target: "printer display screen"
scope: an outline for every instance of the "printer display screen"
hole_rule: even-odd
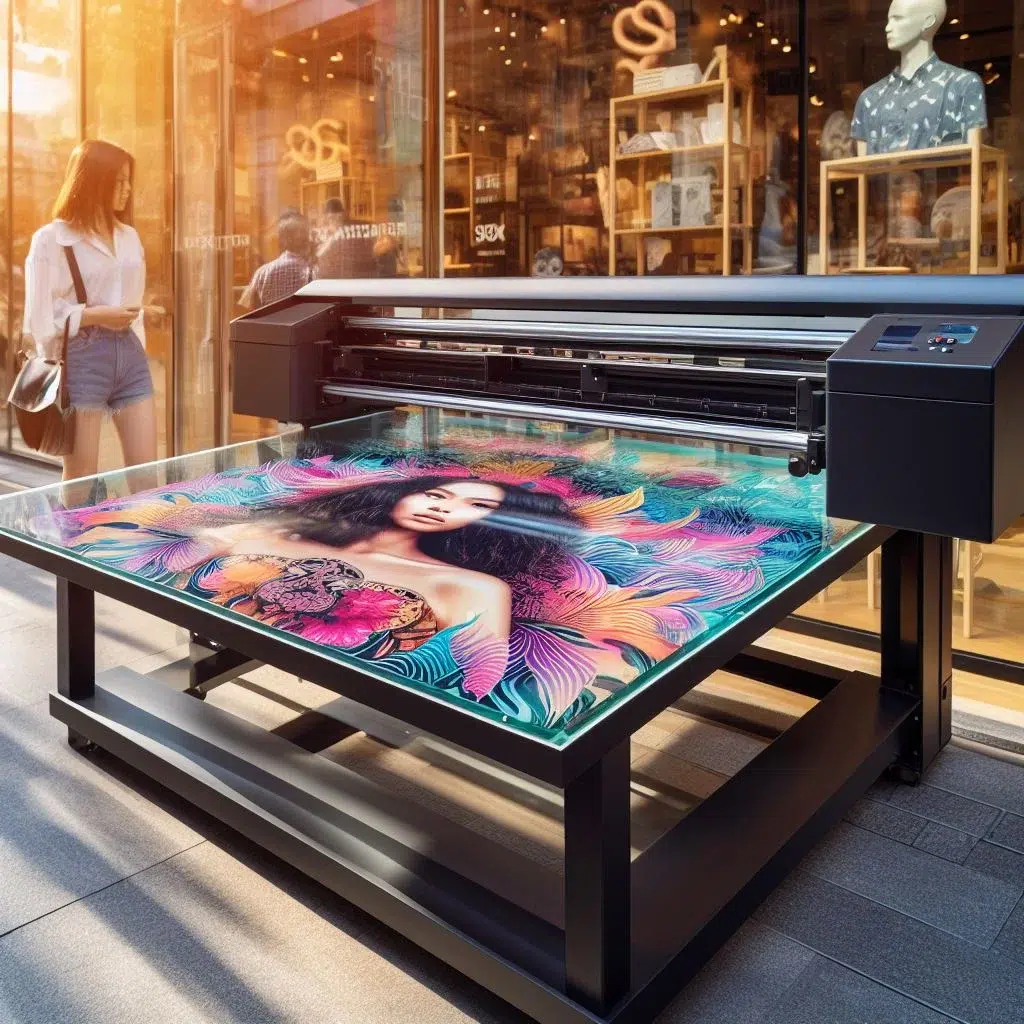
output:
[[[873,346],[873,350],[878,351],[894,350],[901,351],[916,351],[916,346],[912,343],[921,330],[921,325],[895,323],[887,326],[879,339]]]

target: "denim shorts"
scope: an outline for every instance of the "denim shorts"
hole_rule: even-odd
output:
[[[66,370],[70,403],[73,408],[116,411],[152,395],[153,387],[145,351],[137,337],[131,329],[119,331],[101,327],[86,327],[69,341]]]

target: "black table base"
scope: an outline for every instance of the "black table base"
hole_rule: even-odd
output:
[[[204,670],[201,656],[189,667],[194,685],[179,687],[120,668],[95,677],[93,592],[82,580],[118,597],[105,578],[76,570],[58,581],[58,692],[51,696],[51,713],[66,724],[74,746],[98,745],[126,761],[377,918],[541,1022],[650,1021],[847,808],[887,768],[910,783],[917,779],[950,736],[951,541],[896,532],[883,545],[882,675],[879,679],[745,647],[747,632],[773,623],[748,621],[718,666],[817,698],[818,704],[634,861],[630,859],[629,732],[585,768],[563,781],[565,844],[564,877],[378,786],[314,752],[356,729],[402,730],[402,722],[344,697],[271,733],[194,697],[195,693],[227,679],[268,648],[265,637],[243,654],[218,648]],[[771,610],[777,621],[811,590],[865,552],[854,547],[844,559],[810,574]],[[193,605],[183,612],[184,626],[198,621]],[[52,569],[54,555],[32,559]],[[678,686],[677,699],[700,679]]]

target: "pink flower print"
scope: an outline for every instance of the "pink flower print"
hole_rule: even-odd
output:
[[[354,647],[364,642],[373,634],[388,629],[401,608],[406,598],[384,590],[354,587],[340,592],[332,608],[322,615],[296,613],[285,626],[289,631],[314,642],[344,648]]]

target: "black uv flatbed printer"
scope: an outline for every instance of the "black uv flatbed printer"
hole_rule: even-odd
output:
[[[1024,288],[1015,277],[871,279],[860,277],[688,278],[315,281],[290,298],[255,311],[232,323],[234,406],[237,412],[310,424],[389,405],[411,404],[534,417],[746,444],[790,453],[793,472],[818,472],[827,466],[828,514],[900,528],[991,542],[1024,510],[1024,475],[1017,466],[1024,428],[1024,345],[1021,341]]]

